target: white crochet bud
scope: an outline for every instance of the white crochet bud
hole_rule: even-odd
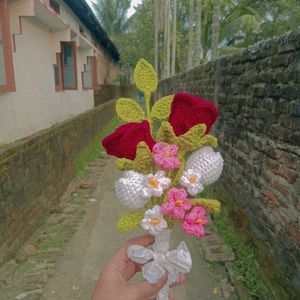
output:
[[[134,171],[128,171],[123,178],[118,179],[115,184],[115,189],[117,197],[121,203],[134,209],[141,208],[147,203],[148,199],[142,196],[142,191],[144,187],[144,183],[145,177],[144,175]]]
[[[211,184],[217,181],[222,173],[223,165],[223,158],[219,152],[214,152],[213,148],[209,146],[206,146],[201,149],[196,151],[191,154],[186,163],[186,170],[191,169],[201,174],[201,183],[206,186]]]
[[[131,170],[126,172],[124,177],[116,181],[115,186],[116,194],[121,203],[132,208],[142,208],[149,200],[152,196],[156,197],[160,197],[165,189],[167,189],[171,182],[169,178],[165,177],[165,171],[157,171],[154,175],[152,174],[144,175]]]

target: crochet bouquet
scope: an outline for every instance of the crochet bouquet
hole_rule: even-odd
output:
[[[179,274],[189,272],[192,265],[191,255],[184,241],[174,250],[169,250],[170,234],[175,224],[179,224],[185,233],[200,238],[205,234],[204,226],[208,222],[206,212],[219,213],[220,203],[216,200],[201,198],[201,192],[220,177],[223,166],[223,159],[220,153],[213,151],[217,146],[217,139],[209,134],[211,127],[218,117],[218,112],[214,104],[186,93],[181,93],[164,97],[156,101],[152,108],[150,108],[151,93],[157,89],[158,81],[156,72],[146,60],[142,59],[137,63],[134,73],[134,81],[137,87],[144,95],[146,110],[146,117],[142,107],[133,100],[128,98],[119,98],[116,103],[116,110],[119,117],[126,123],[117,128],[113,133],[103,139],[102,143],[108,154],[117,156],[116,165],[120,170],[125,171],[123,177],[116,181],[115,186],[117,198],[132,211],[120,218],[117,225],[119,230],[126,231],[142,227],[156,238],[151,249],[136,245],[129,247],[127,256],[137,263],[144,264],[142,268],[143,276],[149,283],[156,283],[166,270],[168,274],[168,282],[160,291],[156,298],[160,300],[168,299],[169,286],[178,279]]]

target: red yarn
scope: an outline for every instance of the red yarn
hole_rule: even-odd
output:
[[[177,136],[181,135],[187,132],[189,129],[198,124],[204,123],[207,127],[205,134],[209,133],[211,127],[218,117],[218,111],[216,107],[213,103],[186,93],[177,93],[174,97],[171,107],[171,112],[168,120],[173,127],[174,131]]]
[[[151,151],[155,143],[151,135],[149,122],[145,120],[141,122],[132,122],[124,124],[120,126],[111,134],[105,137],[102,141],[102,145],[106,150],[107,154],[113,155],[119,158],[125,158],[133,160],[135,159],[136,153],[137,144],[142,141],[146,142]]]

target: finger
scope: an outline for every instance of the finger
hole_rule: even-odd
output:
[[[141,271],[141,267],[137,264],[131,260],[127,262],[125,267],[123,271],[123,278],[127,281],[136,273]]]
[[[127,248],[132,245],[138,244],[139,245],[146,247],[154,243],[154,237],[152,235],[148,234],[138,237],[136,237],[131,239],[126,242]]]
[[[127,250],[129,246],[134,245],[140,245],[146,247],[154,243],[154,237],[148,234],[146,235],[130,239],[121,247],[115,256],[114,259],[127,262],[129,259],[127,255]]]
[[[138,300],[139,299],[143,299],[151,297],[156,295],[162,287],[166,284],[168,279],[168,275],[166,271],[164,274],[159,280],[156,284],[150,284],[146,281],[139,283],[130,285],[130,287],[132,290],[133,294],[135,294]]]
[[[168,299],[170,300],[174,300],[175,298],[173,294],[169,294]]]
[[[131,265],[129,270],[125,272],[128,263],[132,261],[128,258],[127,251],[128,247],[135,244],[141,245],[145,247],[149,246],[149,245],[153,244],[154,240],[154,237],[148,234],[143,236],[142,236],[128,240],[117,252],[113,257],[109,263],[110,267],[118,273],[122,274],[123,280],[127,280],[133,276],[133,275],[138,271],[131,267]]]
[[[186,280],[185,276],[181,273],[180,274],[178,280],[170,285],[170,287],[174,287],[180,285],[180,284],[184,284],[186,281]]]

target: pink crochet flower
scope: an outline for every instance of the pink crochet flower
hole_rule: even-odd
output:
[[[178,149],[177,145],[171,144],[167,144],[159,142],[155,144],[152,150],[153,154],[153,157],[156,164],[166,170],[170,170],[174,169],[179,168],[181,163],[180,162],[176,156]]]
[[[167,195],[168,201],[161,206],[161,210],[163,214],[167,214],[172,216],[175,219],[180,220],[184,218],[185,212],[191,208],[191,203],[189,199],[187,197],[187,193],[185,189],[181,188],[182,189],[173,188],[171,189],[170,189]]]
[[[206,212],[204,208],[200,206],[196,206],[198,207],[193,208],[191,212],[185,216],[184,222],[182,223],[182,227],[184,231],[188,234],[190,234],[194,235],[199,238],[205,235],[204,226],[208,221],[206,215],[205,217]]]

